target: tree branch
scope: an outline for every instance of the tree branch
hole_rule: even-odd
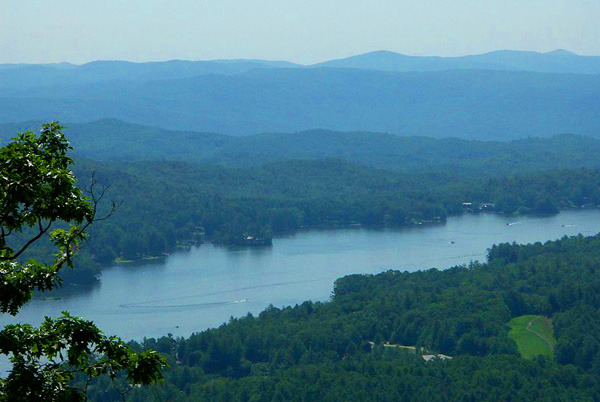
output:
[[[53,223],[52,219],[45,228],[42,225],[42,221],[40,217],[37,217],[38,223],[39,233],[28,241],[18,252],[11,256],[6,256],[4,257],[0,256],[0,261],[12,261],[16,259],[24,252],[36,241],[40,239],[50,228]],[[4,234],[3,237],[4,239]]]

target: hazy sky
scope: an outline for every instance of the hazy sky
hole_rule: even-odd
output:
[[[100,59],[123,59],[137,61],[177,59],[254,58],[310,63],[381,49],[416,55],[460,55],[507,49],[547,51],[562,47],[581,54],[600,54],[600,0],[171,0],[0,0],[0,63],[15,62],[67,62],[79,63]]]

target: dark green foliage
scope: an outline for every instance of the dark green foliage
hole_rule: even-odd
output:
[[[174,250],[178,245],[198,243],[207,239],[229,245],[268,245],[274,234],[309,227],[351,225],[381,226],[408,225],[425,221],[443,221],[447,216],[463,212],[462,201],[494,203],[492,211],[513,214],[535,213],[552,214],[561,209],[584,205],[597,205],[600,201],[598,174],[595,170],[570,170],[547,172],[552,168],[599,167],[596,156],[600,149],[600,143],[593,139],[574,136],[561,136],[549,139],[529,139],[506,143],[466,141],[454,139],[404,138],[386,134],[315,131],[293,134],[266,134],[243,138],[185,132],[176,132],[106,120],[73,127],[75,141],[82,154],[102,159],[182,159],[228,166],[208,166],[178,162],[147,161],[110,163],[80,160],[76,167],[79,177],[88,177],[93,170],[102,184],[111,186],[110,196],[124,202],[114,219],[92,227],[93,237],[75,262],[77,269],[63,272],[62,276],[68,284],[94,285],[100,272],[100,265],[110,264],[118,257],[128,260],[161,256]],[[45,263],[51,262],[52,242],[41,240],[26,256]],[[334,155],[340,159],[320,159]],[[376,170],[375,166],[394,171]]]
[[[336,280],[332,301],[325,303],[309,302],[281,309],[270,307],[258,316],[233,319],[226,325],[196,334],[187,339],[146,339],[138,346],[158,349],[176,364],[165,373],[166,382],[159,395],[181,401],[306,401],[310,400],[377,401],[401,400],[412,401],[539,401],[592,401],[600,398],[600,315],[600,239],[599,235],[588,238],[581,236],[524,246],[503,244],[490,248],[488,263],[455,267],[444,271],[432,270],[414,273],[391,271],[375,275],[352,275]],[[508,336],[508,321],[524,313],[552,317],[558,341],[555,360],[539,357],[530,361],[520,358],[515,343]],[[424,362],[417,353],[383,346],[387,342],[416,346],[425,353],[443,353],[453,356],[452,360]],[[140,390],[129,396],[129,401],[154,400],[149,391]],[[103,401],[99,387],[91,400]]]
[[[291,160],[315,160],[327,158],[334,158],[366,166],[409,173],[434,171],[453,172],[476,177],[526,173],[547,170],[585,167],[600,168],[600,162],[596,156],[600,151],[600,140],[574,135],[561,135],[549,138],[531,138],[508,142],[472,141],[454,138],[437,139],[424,137],[404,137],[388,134],[358,131],[352,132],[339,132],[324,130],[313,130],[289,134],[285,133],[275,133],[238,137],[209,133],[177,131],[126,123],[115,119],[106,119],[86,124],[72,124],[68,126],[70,139],[78,156],[103,161],[140,161],[159,160],[209,164],[230,167],[246,167]],[[0,125],[0,139],[9,139],[16,130],[33,123]]]
[[[92,221],[95,212],[89,202],[84,198],[80,189],[75,186],[75,178],[68,167],[72,160],[66,155],[70,146],[60,131],[61,127],[56,122],[44,126],[39,138],[29,132],[22,134],[7,146],[0,148],[0,268],[0,312],[14,314],[30,299],[32,290],[48,290],[54,287],[58,270],[64,265],[72,265],[72,256],[80,240],[84,239],[84,230]],[[50,239],[51,247],[58,252],[51,264],[31,260],[23,263],[18,261],[31,245],[46,236]],[[68,228],[50,229],[57,221],[74,222],[85,226],[74,225]],[[18,235],[25,229],[29,229],[32,234],[24,238]]]
[[[39,401],[76,401],[85,400],[87,387],[76,388],[69,385],[77,373],[81,373],[90,379],[106,374],[113,377],[120,371],[127,370],[127,380],[132,384],[149,384],[163,378],[160,373],[164,363],[156,353],[148,350],[138,354],[133,353],[121,340],[115,337],[106,337],[92,322],[64,313],[61,318],[51,319],[47,317],[38,329],[28,325],[8,325],[0,333],[0,354],[11,355],[11,371],[0,387],[0,400],[14,402]]]
[[[96,218],[98,195],[91,191],[91,201],[84,197],[81,190],[75,186],[75,177],[70,170],[71,160],[67,153],[70,148],[57,122],[44,125],[39,137],[29,132],[20,135],[6,147],[0,148],[0,313],[15,315],[24,304],[31,299],[33,292],[51,290],[60,284],[59,272],[63,266],[73,267],[73,256],[86,236],[85,230]],[[147,351],[137,354],[133,352],[118,338],[105,336],[93,323],[64,313],[62,317],[55,320],[47,318],[39,328],[24,324],[7,325],[0,330],[0,355],[8,356],[11,364],[8,376],[0,379],[0,402],[49,401],[84,401],[86,390],[72,387],[70,383],[78,372],[90,379],[106,373],[114,377],[119,371],[127,370],[127,379],[133,384],[148,384],[161,378],[160,372],[165,362],[156,352]],[[23,259],[30,246],[44,238],[49,238],[50,249],[56,254],[47,262]]]
[[[111,196],[123,201],[118,213],[108,222],[95,225],[88,249],[98,262],[109,263],[111,257],[118,256],[129,259],[160,255],[174,249],[177,244],[203,239],[226,244],[243,244],[248,236],[268,239],[274,234],[309,227],[361,224],[367,226],[401,226],[427,221],[444,221],[448,215],[463,213],[462,201],[474,202],[476,211],[478,203],[494,203],[491,211],[511,214],[540,213],[555,213],[560,209],[600,204],[600,173],[594,170],[573,170],[481,179],[446,173],[408,174],[378,170],[331,159],[317,161],[290,161],[269,164],[257,167],[236,169],[171,162],[110,163],[83,161],[78,162],[78,175],[84,177],[94,170],[100,183],[111,187]]]

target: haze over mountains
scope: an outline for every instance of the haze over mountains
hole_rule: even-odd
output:
[[[370,69],[386,71],[437,71],[453,69],[475,69],[521,71],[556,73],[591,74],[600,74],[600,56],[581,56],[563,49],[559,49],[548,53],[543,53],[528,51],[514,51],[506,50],[490,52],[485,54],[456,57],[416,56],[410,56],[387,51],[377,51],[337,60],[333,60],[318,64],[316,66],[339,68],[353,68]]]
[[[311,66],[256,60],[176,61],[149,63],[134,63],[119,61],[99,61],[78,66],[67,64],[25,65],[0,65],[0,123],[55,119],[72,123],[84,123],[107,118],[177,130],[204,131],[240,136],[266,132],[294,132],[315,129],[342,131],[377,131],[401,135],[496,140],[549,136],[568,133],[600,137],[600,57],[580,56],[564,51],[545,53],[500,51],[481,55],[448,58],[438,57],[414,57],[388,52],[375,52]]]
[[[220,134],[170,130],[127,123],[112,118],[84,124],[67,124],[66,131],[77,156],[100,161],[174,161],[242,168],[261,165],[267,163],[295,160],[317,160],[332,158],[366,166],[409,173],[438,171],[453,172],[469,175],[475,171],[477,175],[489,175],[510,174],[558,169],[581,168],[599,168],[600,140],[580,136],[566,135],[537,139],[533,138],[506,142],[478,141],[452,138],[438,139],[423,137],[405,137],[389,134],[369,132],[340,132],[324,130],[313,130],[294,133],[273,133],[239,137]],[[37,131],[43,122],[0,124],[0,144],[26,129]]]

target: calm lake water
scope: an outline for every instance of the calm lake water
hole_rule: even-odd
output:
[[[271,248],[233,250],[208,244],[186,251],[177,252],[163,261],[137,265],[118,265],[104,270],[100,286],[91,291],[59,300],[33,300],[13,319],[1,318],[0,325],[18,321],[39,324],[44,316],[56,316],[65,310],[95,321],[105,333],[118,335],[126,339],[161,336],[171,333],[176,336],[186,336],[210,327],[216,327],[234,317],[244,316],[249,312],[257,314],[270,304],[278,307],[300,303],[306,300],[324,301],[329,299],[335,278],[354,273],[378,273],[389,269],[414,271],[434,267],[442,269],[476,260],[485,261],[486,250],[494,243],[514,241],[524,243],[557,239],[565,235],[592,235],[600,232],[600,210],[567,211],[553,217],[525,217],[513,218],[483,214],[455,217],[440,225],[391,230],[350,229],[309,231],[275,239]]]

